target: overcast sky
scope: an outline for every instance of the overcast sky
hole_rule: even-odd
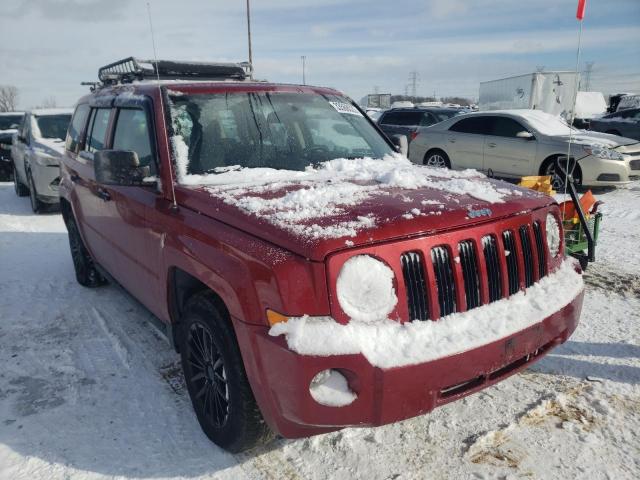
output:
[[[389,1],[353,0],[252,0],[253,49],[256,77],[281,82],[301,82],[301,55],[307,55],[307,83],[336,87],[357,100],[378,86],[381,92],[403,93],[411,70],[419,71],[418,94],[477,96],[480,81],[533,72],[537,68],[574,70],[578,23],[575,18],[577,0],[400,0]],[[87,90],[78,83],[95,80],[99,66],[127,56],[153,57],[145,0],[3,0],[0,21],[0,84],[11,84],[20,88],[20,108],[30,108],[53,96],[59,106],[71,106]],[[245,0],[150,0],[159,58],[174,59],[238,61],[247,59]],[[640,91],[640,0],[588,0],[583,39],[583,61],[594,61],[591,89],[612,93],[620,91]]]

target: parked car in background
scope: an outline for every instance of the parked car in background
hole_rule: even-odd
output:
[[[517,178],[528,175],[552,175],[555,189],[563,186],[563,179],[557,168],[558,158],[567,155],[570,133],[572,138],[570,169],[577,183],[586,186],[611,186],[623,184],[635,178],[640,178],[640,144],[635,140],[608,134],[571,129],[561,118],[541,111],[523,109],[472,113],[445,121],[427,128],[422,128],[411,144],[409,155],[413,162],[433,166],[461,169],[472,168],[488,172],[500,177]]]
[[[418,128],[429,126],[448,119],[464,112],[465,110],[461,108],[445,108],[433,107],[423,108],[418,107],[414,108],[395,108],[385,111],[379,118],[377,122],[382,131],[390,138],[394,135],[405,135],[410,143],[416,137]]]
[[[11,180],[13,173],[13,164],[11,158],[11,150],[12,138],[21,124],[24,113],[22,112],[2,112],[0,115],[0,181],[4,181]]]
[[[602,132],[640,140],[640,108],[634,108],[619,111],[597,118],[592,119],[590,123],[590,130],[595,131]]]
[[[97,287],[112,277],[167,325],[168,335],[180,352],[185,381],[198,420],[205,434],[221,447],[238,453],[269,438],[270,429],[288,438],[305,437],[351,426],[381,425],[416,416],[480,390],[530,365],[570,336],[578,324],[583,295],[581,275],[572,261],[565,261],[559,207],[553,198],[473,173],[443,172],[414,165],[401,156],[352,100],[334,89],[252,81],[241,65],[146,61],[130,58],[102,68],[95,92],[80,99],[74,114],[61,167],[60,199],[77,280],[82,286]],[[162,422],[162,415],[147,411],[149,421]],[[157,77],[171,79],[129,83],[133,79]]]
[[[39,109],[27,112],[17,132],[13,137],[11,153],[13,162],[15,191],[18,196],[30,196],[31,205],[34,212],[40,212],[48,205],[54,205],[59,203],[58,189],[60,178],[59,162],[64,150],[64,143],[71,118],[72,109]]]

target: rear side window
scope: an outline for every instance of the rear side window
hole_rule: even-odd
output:
[[[92,112],[92,117],[90,122],[91,126],[91,131],[86,144],[85,150],[92,153],[104,149],[104,145],[111,109],[100,108],[102,109],[97,109]]]
[[[155,165],[150,137],[150,130],[146,114],[143,110],[135,109],[119,109],[112,149],[119,150],[133,151],[137,153],[141,166],[150,166],[151,175],[155,173]]]
[[[486,134],[488,125],[488,118],[479,116],[475,117],[476,116],[468,118],[462,119],[449,128],[450,131],[458,132],[463,133],[482,134]]]
[[[420,125],[421,121],[423,117],[423,112],[415,111],[417,112],[389,112],[381,119],[380,123],[386,125],[392,125],[415,126]]]
[[[81,139],[82,132],[87,120],[89,112],[89,106],[86,104],[82,104],[77,107],[73,116],[72,122],[70,123],[67,135],[66,144],[66,149],[73,152],[77,152]]]
[[[518,133],[527,130],[527,129],[518,122],[512,119],[504,117],[488,117],[487,125],[488,129],[487,134],[490,135],[503,137],[516,138]]]

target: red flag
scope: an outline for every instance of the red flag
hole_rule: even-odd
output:
[[[576,18],[581,21],[583,20],[585,14],[586,4],[586,0],[578,0],[578,5],[576,14]]]

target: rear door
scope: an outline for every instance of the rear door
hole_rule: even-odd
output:
[[[524,125],[512,118],[500,116],[487,116],[487,134],[485,138],[484,155],[484,171],[492,170],[497,176],[516,177],[528,175],[537,170],[534,166],[538,143],[535,137],[529,138],[518,138],[517,133],[529,130]]]
[[[411,133],[413,133],[422,122],[425,115],[425,112],[417,110],[415,111],[409,110],[387,111],[378,122],[380,127],[388,137],[398,134],[407,136],[409,141],[411,139]]]
[[[450,159],[452,168],[457,169],[471,168],[480,170],[483,169],[483,154],[485,139],[485,133],[487,129],[487,117],[479,115],[471,115],[464,118],[462,118],[450,127],[445,136],[445,151]]]

